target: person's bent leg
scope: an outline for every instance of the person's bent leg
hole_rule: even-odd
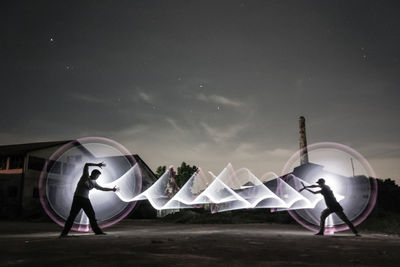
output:
[[[72,227],[74,221],[77,215],[82,207],[82,203],[81,198],[77,197],[74,197],[71,207],[70,213],[66,221],[63,229],[60,236],[62,237],[67,235]]]
[[[320,229],[318,233],[316,234],[318,235],[322,235],[324,234],[325,226],[325,222],[326,218],[333,212],[328,208],[326,209],[321,212],[320,221]]]
[[[103,232],[98,225],[96,219],[94,210],[91,203],[89,199],[86,200],[88,201],[85,201],[83,208],[85,212],[89,219],[92,230],[97,234],[104,234]]]
[[[347,217],[343,211],[342,209],[341,211],[337,211],[335,212],[338,217],[346,223],[355,235],[358,235],[358,232],[352,223]]]

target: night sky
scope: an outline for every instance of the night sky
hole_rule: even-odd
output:
[[[0,11],[0,87],[1,93],[0,144],[6,144],[73,139],[88,136],[105,136],[120,142],[133,153],[138,154],[154,169],[160,165],[178,164],[183,161],[217,173],[230,161],[237,167],[249,167],[257,176],[269,171],[280,173],[286,161],[298,148],[298,116],[306,116],[308,144],[324,141],[338,142],[351,146],[367,158],[379,177],[400,180],[400,106],[400,1],[248,1],[190,0],[174,1],[127,1],[3,1]]]

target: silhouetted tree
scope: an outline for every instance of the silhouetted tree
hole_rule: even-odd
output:
[[[156,173],[155,174],[157,178],[160,178],[165,172],[167,167],[165,166],[160,166],[156,169]]]
[[[185,184],[197,169],[197,167],[195,166],[191,166],[187,164],[184,162],[182,162],[180,167],[178,167],[176,171],[176,175],[175,180],[178,186],[181,187]],[[161,177],[165,172],[167,169],[167,167],[165,166],[160,166],[156,169],[156,173],[155,173],[157,178]]]
[[[375,206],[381,210],[391,211],[396,212],[400,212],[400,187],[396,184],[394,180],[390,179],[386,179],[384,180],[378,179],[378,192],[377,205]]]
[[[184,162],[182,162],[181,166],[177,168],[176,182],[180,188],[181,187],[182,187],[189,179],[197,169],[197,167],[193,165],[192,167]]]

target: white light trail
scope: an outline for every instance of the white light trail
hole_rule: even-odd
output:
[[[203,205],[214,204],[218,212],[241,209],[266,208],[270,208],[276,211],[303,209],[312,209],[324,198],[319,194],[313,194],[305,190],[300,193],[297,190],[302,187],[301,184],[310,185],[310,184],[291,174],[285,177],[285,181],[273,173],[268,173],[262,177],[262,181],[255,176],[250,170],[243,168],[235,171],[230,163],[216,176],[210,171],[208,176],[199,168],[190,178],[179,191],[172,196],[169,195],[169,188],[173,174],[170,173],[171,167],[152,185],[139,195],[132,196],[129,190],[129,181],[138,166],[134,166],[118,179],[104,186],[118,186],[120,190],[117,194],[120,199],[126,202],[143,200],[147,199],[155,209],[159,210],[168,209],[180,209],[201,207]],[[336,195],[339,202],[344,196]]]

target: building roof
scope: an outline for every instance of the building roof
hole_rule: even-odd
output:
[[[23,155],[29,152],[56,146],[61,146],[68,143],[74,140],[65,140],[63,141],[42,142],[32,143],[19,144],[7,145],[0,145],[0,156]],[[147,177],[143,177],[149,180],[145,182],[152,183],[156,176],[149,166],[141,159],[139,155],[136,154],[132,155],[135,159],[147,173]],[[84,148],[81,147],[82,151],[90,154],[90,152]]]
[[[0,155],[8,155],[25,154],[28,152],[51,147],[63,145],[71,141],[72,140],[66,140],[62,141],[45,142],[29,143],[22,144],[4,145],[0,145]]]
[[[152,177],[147,177],[151,179],[149,182],[152,183],[156,178],[156,176],[149,166],[143,161],[139,155],[135,154],[133,156],[134,158],[142,167],[143,168],[147,171],[148,175]]]

